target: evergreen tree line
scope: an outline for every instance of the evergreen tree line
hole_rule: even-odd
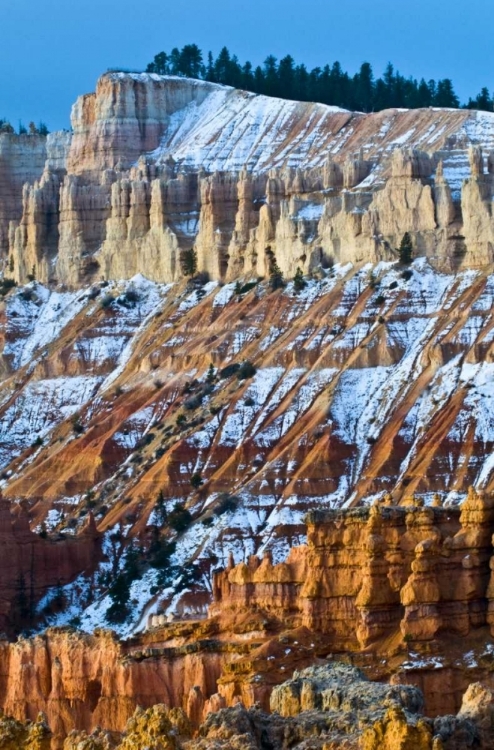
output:
[[[33,122],[29,123],[28,127],[24,126],[23,122],[19,122],[17,133],[20,135],[24,134],[35,135],[48,135],[49,131],[47,125],[42,121],[37,125]],[[15,129],[9,121],[4,118],[0,118],[0,133],[8,133],[12,134],[16,132]]]
[[[159,52],[146,68],[146,72],[191,77],[227,85],[261,94],[299,101],[315,101],[356,111],[370,112],[391,108],[417,108],[433,106],[459,108],[460,102],[450,79],[432,80],[418,79],[402,76],[389,62],[382,77],[376,79],[371,64],[365,61],[354,76],[343,70],[339,62],[310,70],[303,64],[296,63],[290,54],[279,60],[270,54],[261,66],[254,67],[249,61],[241,63],[236,55],[230,53],[227,47],[223,47],[215,59],[210,51],[206,58],[196,44],[187,44],[180,50],[176,47],[169,52]],[[494,100],[486,87],[479,94],[462,106],[466,108],[494,111]]]

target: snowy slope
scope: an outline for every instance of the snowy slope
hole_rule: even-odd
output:
[[[124,540],[112,553],[114,564],[123,565],[126,542],[162,523],[156,502],[160,492],[169,513],[177,502],[187,505],[193,524],[181,533],[166,531],[177,544],[167,579],[151,566],[132,587],[133,613],[119,631],[129,633],[145,624],[146,615],[161,608],[182,615],[193,612],[182,596],[191,586],[184,572],[199,564],[201,572],[195,590],[209,591],[211,567],[225,563],[231,551],[237,561],[268,547],[277,561],[304,538],[303,516],[309,509],[368,503],[390,490],[398,503],[417,493],[427,504],[437,492],[444,502],[461,502],[470,484],[487,489],[494,487],[494,351],[493,276],[469,271],[450,276],[436,272],[422,259],[414,262],[409,279],[396,264],[335,267],[297,293],[291,283],[272,295],[263,282],[239,297],[232,285],[207,284],[202,291],[152,284],[141,277],[131,281],[139,302],[125,306],[127,282],[109,287],[116,301],[107,308],[88,290],[57,295],[36,284],[7,297],[4,327],[4,372],[0,385],[0,452],[3,493],[14,500],[24,499],[32,510],[33,527],[46,520],[49,529],[72,534],[85,523],[88,496],[101,529]],[[111,601],[105,593],[105,561],[101,568],[96,601],[85,605],[89,583],[82,578],[66,591],[73,604],[55,620],[60,623],[79,615],[85,628],[103,622]],[[221,369],[248,360],[256,365],[254,376],[240,381],[233,370],[219,378]],[[212,362],[215,376],[210,384],[206,377]]]

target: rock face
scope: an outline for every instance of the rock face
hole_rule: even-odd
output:
[[[451,276],[434,271],[422,258],[406,269],[396,264],[358,268],[338,265],[304,281],[305,288],[297,292],[292,281],[273,293],[266,282],[248,285],[204,283],[160,285],[141,278],[74,291],[48,289],[37,282],[8,293],[1,311],[0,460],[4,497],[25,502],[33,529],[44,522],[50,532],[68,534],[82,527],[91,507],[101,532],[126,533],[147,551],[156,537],[176,544],[173,585],[184,597],[150,594],[161,574],[156,568],[135,585],[135,605],[125,633],[141,627],[148,604],[151,614],[204,616],[211,599],[211,570],[226,565],[231,551],[237,564],[269,549],[276,564],[285,560],[290,548],[305,543],[304,515],[313,510],[372,504],[376,500],[408,506],[414,496],[425,505],[459,506],[473,485],[490,497],[493,488],[494,413],[491,387],[494,326],[492,275],[468,270]],[[428,508],[420,512],[425,531],[407,551],[400,581],[380,590],[389,570],[377,537],[375,545],[368,530],[359,541],[359,625],[366,631],[366,598],[380,597],[384,621],[390,599],[407,608],[407,628],[414,629],[412,608],[419,607],[425,633],[437,630],[437,575],[443,581],[448,553],[459,570],[461,547],[450,553],[428,541],[430,528],[447,514]],[[463,628],[474,621],[473,604],[462,610],[471,579],[481,570],[481,590],[485,590],[490,541],[485,527],[479,556],[468,558],[471,541],[468,533],[454,544],[465,544],[462,592],[444,591]],[[102,624],[109,604],[104,583],[124,549],[115,543],[115,559],[102,562],[97,575],[85,578],[102,609],[69,591],[75,612],[89,629]],[[186,503],[192,525],[178,533],[165,523],[176,502]],[[406,511],[398,511],[396,536],[407,531]],[[193,562],[194,588],[182,573],[184,560]],[[251,377],[241,379],[240,364],[252,362]],[[368,521],[354,519],[359,534]],[[377,598],[372,617],[377,628]],[[458,526],[441,537],[455,536]]]
[[[391,705],[398,705],[412,713],[421,713],[423,709],[423,697],[416,688],[391,686],[369,682],[359,670],[348,665],[336,663],[318,667],[311,667],[293,674],[292,679],[273,689],[270,700],[271,711],[285,717],[296,716],[305,711],[339,711],[351,714],[353,711],[372,714],[382,712]],[[358,715],[354,718],[358,721]]]
[[[405,231],[412,235],[416,254],[428,256],[437,266],[450,270],[491,263],[494,229],[491,213],[494,119],[490,113],[443,110],[388,111],[366,115],[317,104],[291,102],[255,95],[205,82],[146,74],[107,73],[98,80],[96,92],[79,98],[72,110],[73,135],[57,134],[38,143],[26,137],[2,136],[6,163],[3,173],[0,251],[13,257],[15,278],[23,282],[33,269],[37,278],[76,286],[100,278],[128,278],[140,272],[159,282],[180,279],[182,254],[195,246],[199,269],[218,279],[232,279],[241,274],[268,275],[273,255],[284,274],[293,275],[298,267],[306,272],[322,263],[390,260],[396,257],[396,249]],[[20,181],[30,183],[20,196]]]
[[[51,746],[52,735],[44,717],[41,713],[34,722],[23,723],[9,717],[4,717],[0,718],[0,746],[6,750],[50,750]]]
[[[24,184],[33,182],[41,176],[47,156],[46,137],[42,136],[19,136],[4,133],[0,135],[0,244],[3,254],[7,253],[9,242],[9,228],[10,222],[19,222],[22,215],[22,204],[21,197]]]
[[[142,652],[131,645],[120,642],[111,631],[96,630],[92,635],[77,633],[69,628],[50,629],[44,634],[31,639],[20,639],[15,643],[0,642],[0,702],[5,713],[24,720],[35,717],[42,710],[54,735],[56,747],[60,747],[64,738],[74,729],[90,732],[97,725],[111,732],[124,730],[136,707],[150,708],[159,702],[165,702],[169,708],[182,709],[196,692],[207,698],[214,694],[223,663],[230,661],[236,649],[222,649],[220,644],[215,650],[197,641],[188,647]],[[141,719],[126,728],[128,732],[140,732]],[[126,750],[135,747],[130,739],[122,746]],[[166,722],[157,726],[171,728]],[[182,724],[187,728],[188,722],[183,718]],[[197,720],[202,720],[202,709]]]
[[[421,696],[419,691],[411,687],[392,688],[367,681],[359,670],[346,665],[336,663],[303,670],[273,691],[272,706],[279,711],[267,715],[257,707],[247,709],[241,704],[209,714],[195,733],[184,712],[159,704],[145,710],[138,708],[126,724],[123,733],[97,729],[90,733],[74,729],[63,742],[63,750],[132,750],[145,747],[151,750],[263,750],[267,748],[304,750],[310,744],[312,750],[466,750],[489,750],[491,736],[482,731],[487,712],[478,706],[474,716],[448,716],[432,721],[421,716]],[[5,718],[0,721],[0,732],[17,741],[17,745],[5,743],[6,748],[46,750],[49,746],[50,732],[43,721],[25,726],[13,719]],[[481,690],[480,686],[471,686],[470,695]],[[59,740],[55,735],[52,746],[58,746]],[[464,699],[470,706],[470,697]]]
[[[491,532],[494,520],[494,498],[481,496],[472,490],[460,510],[426,507],[391,507],[384,503],[352,511],[315,512],[309,515],[307,547],[293,549],[286,562],[273,566],[270,553],[266,553],[262,561],[256,557],[218,574],[215,579],[213,614],[228,617],[240,612],[259,609],[297,627],[303,625],[314,631],[331,634],[337,649],[365,647],[380,639],[388,638],[400,631],[407,641],[430,641],[446,631],[465,637],[474,629],[485,626],[490,617],[488,613],[491,588],[489,567],[492,556]]]
[[[58,244],[58,223],[59,179],[66,171],[66,165],[71,138],[70,133],[60,132],[48,136],[0,134],[0,247],[4,261],[10,244],[14,248],[16,227],[18,227],[18,243],[27,250],[16,273],[23,278],[40,264],[40,268],[44,266],[45,279],[50,277],[46,265],[50,251],[44,246],[48,235],[50,239],[52,254],[57,252]],[[50,189],[45,185],[50,182]]]
[[[109,621],[117,583],[124,586],[128,618],[114,623],[120,634],[135,637],[125,642],[98,628],[92,636],[58,629],[16,643],[0,642],[0,705],[16,720],[4,720],[5,737],[18,746],[78,750],[142,747],[193,750],[297,747],[436,750],[481,747],[491,731],[492,651],[488,633],[494,634],[494,403],[492,385],[494,350],[494,280],[487,265],[493,261],[494,115],[464,111],[390,111],[368,116],[316,105],[267,99],[211,84],[145,75],[108,74],[73,109],[73,132],[47,138],[0,136],[0,243],[6,266],[19,282],[37,277],[19,290],[0,285],[0,486],[7,501],[0,502],[0,628],[18,631],[20,607],[36,608],[36,626],[74,622],[89,630]],[[348,666],[328,672],[326,656],[344,650],[386,684],[372,686]],[[460,717],[418,718],[413,683],[422,686],[429,716],[454,712],[471,682]],[[405,231],[412,237],[416,261],[406,267],[396,262],[396,249]],[[195,248],[198,277],[182,280],[184,253]],[[278,267],[285,281],[279,290],[261,279]],[[42,709],[54,738],[41,720],[30,725]],[[289,281],[299,267],[306,277]]]
[[[458,718],[471,720],[475,725],[482,742],[486,745],[492,741],[492,735],[494,728],[494,694],[493,690],[480,683],[472,683],[465,693],[463,699]]]
[[[37,603],[50,589],[68,584],[82,572],[89,572],[95,568],[100,558],[99,535],[91,517],[83,532],[75,538],[57,541],[47,540],[30,531],[28,514],[21,509],[16,517],[11,516],[10,503],[0,498],[0,565],[2,573],[0,579],[0,628],[10,633],[14,632],[29,619],[29,612],[33,613]]]

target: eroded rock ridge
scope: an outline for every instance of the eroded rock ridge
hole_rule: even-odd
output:
[[[392,110],[366,115],[317,104],[291,102],[268,98],[201,81],[162,76],[107,73],[99,79],[95,93],[80,97],[72,110],[72,131],[30,140],[27,136],[1,135],[0,250],[19,281],[34,273],[38,279],[77,286],[100,278],[129,278],[139,272],[159,282],[180,279],[182,254],[195,247],[199,268],[215,279],[232,279],[244,274],[267,275],[273,254],[286,276],[332,262],[373,262],[396,259],[396,249],[405,231],[412,235],[416,255],[425,255],[441,268],[478,267],[493,261],[494,222],[492,217],[494,126],[493,114],[458,110]]]

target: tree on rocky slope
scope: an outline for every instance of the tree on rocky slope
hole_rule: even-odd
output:
[[[216,372],[213,363],[211,362],[208,369],[206,377],[206,381],[210,384],[214,383],[214,382],[216,378]]]
[[[273,252],[269,246],[268,246],[265,251],[269,268],[269,285],[272,291],[284,287],[284,281],[282,272],[278,264],[275,256]]]
[[[273,259],[270,269],[270,279],[269,281],[270,287],[273,291],[280,288],[284,287],[284,281],[282,272],[276,260],[277,259]]]
[[[494,111],[494,98],[491,96],[487,87],[483,87],[478,95],[474,99],[470,98],[466,107],[469,109],[477,109],[490,112]]]
[[[413,247],[411,237],[407,231],[403,236],[398,250],[399,254],[400,263],[406,265],[411,264],[413,259],[412,257]]]
[[[188,44],[183,47],[180,53],[179,62],[179,69],[182,74],[188,77],[197,78],[201,75],[203,67],[203,61],[202,52],[196,44]]]
[[[155,73],[159,75],[165,75],[169,72],[168,63],[169,58],[166,52],[162,51],[155,56],[152,62],[147,65],[146,72],[151,73]]]
[[[304,279],[302,270],[298,267],[293,280],[294,289],[297,293],[303,290],[306,286],[306,282]]]
[[[197,270],[197,254],[194,247],[189,249],[183,252],[180,260],[181,268],[183,275],[186,276],[191,277],[195,275]]]

